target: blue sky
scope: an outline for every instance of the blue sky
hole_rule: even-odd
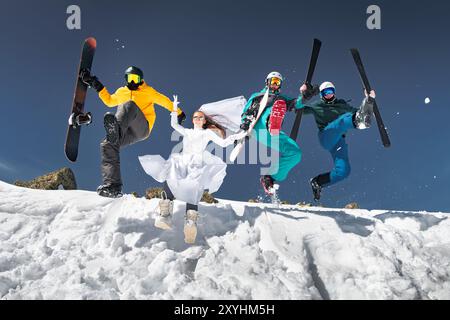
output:
[[[410,1],[376,1],[381,8],[382,30],[366,29],[366,8],[373,3],[368,1],[247,1],[240,3],[225,1],[49,1],[19,1],[0,4],[0,27],[3,44],[0,54],[3,75],[0,79],[2,96],[0,179],[9,182],[19,179],[28,179],[67,166],[74,170],[80,189],[94,190],[101,183],[99,143],[104,136],[102,122],[103,114],[111,110],[104,106],[92,90],[88,95],[85,108],[93,113],[94,123],[82,131],[79,159],[74,165],[66,160],[63,149],[67,120],[72,98],[81,43],[88,36],[96,37],[98,46],[92,70],[111,92],[122,85],[124,71],[130,64],[141,67],[149,84],[168,96],[177,93],[182,107],[189,115],[202,104],[241,95],[248,97],[261,88],[267,72],[278,70],[286,77],[283,93],[294,96],[305,76],[313,37],[321,39],[323,44],[314,79],[317,83],[327,80],[335,82],[339,98],[351,99],[356,107],[362,99],[361,83],[349,51],[351,47],[359,48],[372,85],[377,91],[377,100],[392,141],[391,149],[383,149],[376,129],[349,132],[348,136],[352,173],[347,180],[324,191],[323,204],[327,206],[342,206],[354,200],[366,208],[445,211],[450,209],[448,194],[450,179],[450,150],[447,145],[449,130],[448,60],[450,47],[446,39],[448,3],[435,0],[425,7]],[[281,186],[281,198],[292,202],[313,201],[308,180],[319,173],[330,170],[332,165],[330,155],[319,146],[314,119],[304,116],[298,141],[303,153],[303,159]],[[157,121],[149,140],[124,149],[122,153],[122,172],[125,192],[136,191],[142,195],[146,188],[159,185],[139,166],[137,156],[145,154],[160,154],[166,158],[175,144],[170,142],[169,112],[157,106]],[[217,197],[246,200],[260,194],[258,166],[228,166],[228,174]],[[66,8],[73,3],[79,5],[82,12],[82,29],[74,32],[66,28]],[[289,133],[294,117],[289,114],[284,126]],[[426,96],[431,98],[431,104],[423,103]]]

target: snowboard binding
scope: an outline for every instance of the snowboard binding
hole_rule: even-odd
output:
[[[80,113],[78,114],[72,113],[70,117],[69,118],[69,126],[73,127],[74,129],[83,125],[89,125],[92,121],[92,116],[90,112],[86,112],[88,113]]]
[[[87,68],[83,68],[81,71],[80,69],[79,78],[81,81],[82,82],[88,86],[90,86],[90,82],[89,81],[91,78],[91,71]]]

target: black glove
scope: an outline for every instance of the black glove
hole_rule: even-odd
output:
[[[302,95],[303,99],[303,101],[307,101],[311,99],[312,97],[317,95],[320,93],[319,86],[317,85],[312,85],[308,83],[307,85],[306,83],[307,89]]]
[[[80,77],[82,82],[83,82],[90,87],[94,88],[97,92],[99,92],[104,88],[103,84],[99,81],[97,77],[91,75],[89,70],[85,69],[80,72]]]
[[[186,117],[185,113],[183,111],[181,114],[177,116],[178,122],[179,126],[180,125],[185,121]]]
[[[248,131],[251,123],[251,120],[247,118],[246,119],[245,117],[244,122],[241,123],[240,128],[241,129],[245,131]]]

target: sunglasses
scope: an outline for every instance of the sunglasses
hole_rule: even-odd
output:
[[[133,83],[139,84],[141,81],[141,77],[139,75],[133,74],[128,74],[127,77],[127,81],[128,83],[135,82]]]

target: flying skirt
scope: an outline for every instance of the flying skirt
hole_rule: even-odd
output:
[[[226,164],[218,157],[211,154],[210,152],[205,151],[201,154],[179,153],[173,153],[167,161],[159,155],[149,155],[139,156],[139,160],[145,172],[162,184],[165,180],[176,199],[192,204],[198,204],[202,197],[204,190],[208,190],[210,194],[216,192],[220,187],[226,175]]]

